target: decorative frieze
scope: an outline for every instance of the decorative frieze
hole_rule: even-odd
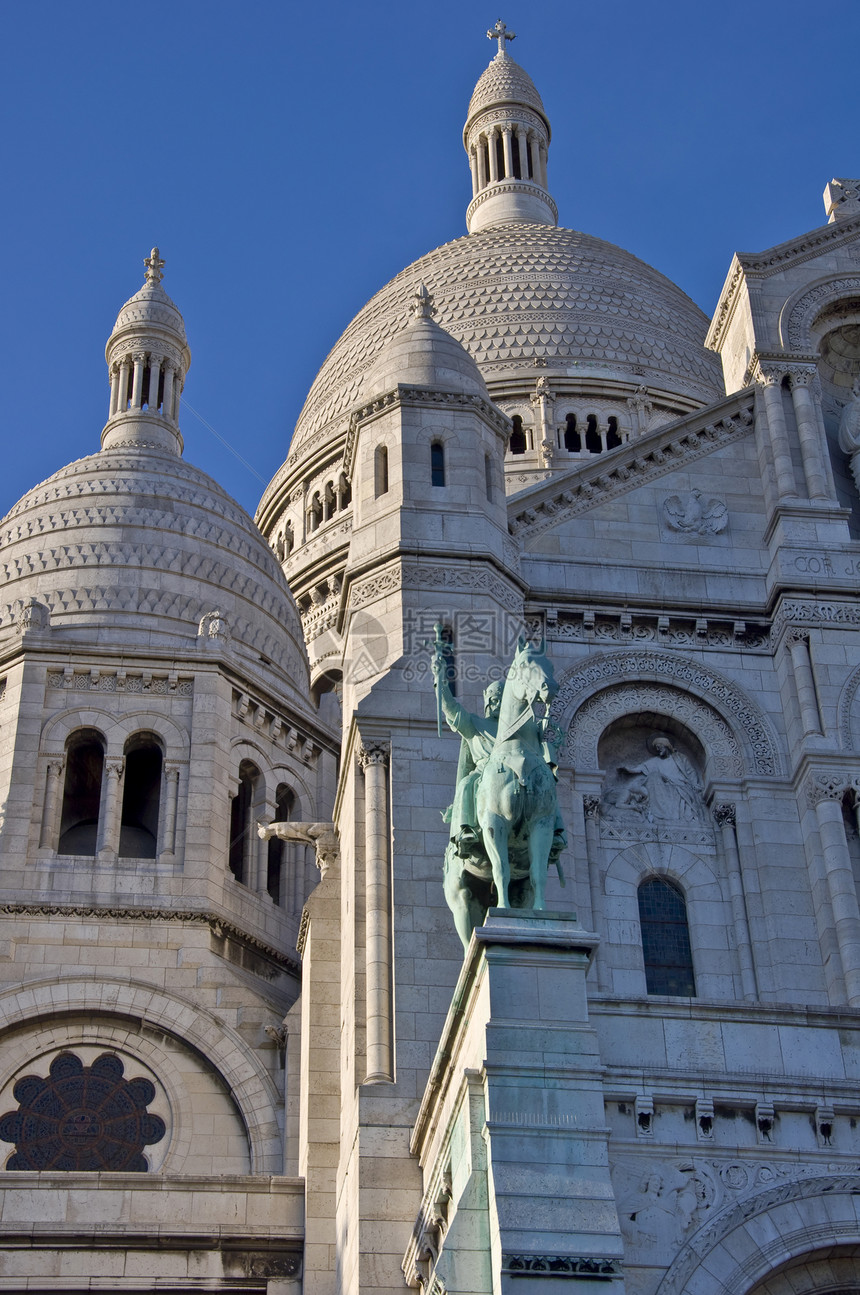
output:
[[[312,766],[322,750],[308,734],[300,730],[282,715],[268,708],[265,704],[235,688],[232,695],[233,716],[257,735],[265,735],[276,745],[301,762]]]
[[[549,641],[595,643],[607,642],[620,643],[653,642],[665,646],[719,648],[733,648],[764,653],[770,652],[770,638],[767,624],[763,622],[740,621],[720,618],[683,616],[643,612],[634,614],[621,610],[604,611],[585,608],[567,611],[547,610],[546,633]]]
[[[602,1280],[622,1279],[623,1273],[620,1261],[614,1258],[600,1258],[567,1256],[521,1254],[502,1254],[502,1273],[514,1275],[545,1276],[553,1278],[598,1278]]]
[[[97,692],[123,692],[133,694],[144,694],[192,696],[193,692],[193,678],[179,678],[175,671],[163,674],[151,672],[133,673],[122,669],[109,671],[94,667],[87,670],[76,669],[70,665],[60,671],[48,670],[47,681],[49,689]]]

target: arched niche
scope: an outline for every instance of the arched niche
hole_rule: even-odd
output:
[[[778,742],[768,720],[746,693],[729,680],[709,668],[680,655],[631,649],[592,656],[563,673],[559,682],[559,692],[552,709],[554,719],[567,734],[566,753],[576,770],[599,773],[598,741],[608,726],[624,716],[649,713],[680,724],[696,737],[707,754],[706,779],[734,779],[747,774],[770,777],[783,771]]]

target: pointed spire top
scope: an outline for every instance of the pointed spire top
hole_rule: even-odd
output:
[[[435,305],[433,296],[428,290],[423,281],[412,297],[412,313],[415,318],[432,318],[435,313]]]
[[[516,34],[508,30],[505,23],[500,19],[498,19],[493,29],[487,31],[487,38],[493,40],[498,40],[498,55],[502,56],[506,55],[506,42],[516,39]]]
[[[153,247],[151,251],[151,256],[143,261],[146,268],[145,278],[148,285],[152,286],[156,286],[160,284],[163,277],[162,271],[165,264],[164,260],[160,258],[158,247]]]

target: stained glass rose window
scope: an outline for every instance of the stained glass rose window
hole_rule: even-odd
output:
[[[155,1096],[155,1086],[146,1078],[125,1079],[122,1060],[114,1054],[104,1053],[87,1066],[73,1053],[65,1052],[53,1058],[46,1078],[30,1073],[16,1082],[12,1093],[20,1108],[0,1116],[0,1138],[16,1146],[5,1167],[10,1170],[118,1170],[146,1172],[148,1166],[142,1147],[159,1142],[167,1130],[163,1119],[146,1111]]]

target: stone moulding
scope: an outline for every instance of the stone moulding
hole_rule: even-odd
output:
[[[608,1281],[623,1278],[623,1272],[620,1262],[613,1258],[607,1258],[522,1254],[502,1254],[502,1271],[507,1274],[518,1275],[577,1278],[588,1278]]]
[[[74,917],[90,921],[111,920],[119,921],[140,920],[156,922],[178,922],[199,925],[207,924],[218,939],[227,936],[252,947],[293,976],[300,974],[299,963],[274,946],[248,933],[221,915],[208,911],[151,908],[78,905],[9,903],[0,906],[0,914],[7,916],[50,918]]]
[[[531,498],[521,496],[513,501],[510,510],[510,526],[512,532],[522,543],[551,527],[600,505],[631,489],[659,478],[750,434],[753,430],[753,402],[745,392],[743,398],[715,422],[696,426],[690,416],[646,437],[632,440],[577,472],[535,488]]]
[[[351,414],[343,455],[342,472],[351,483],[359,429],[366,423],[396,407],[447,406],[453,409],[461,408],[477,410],[488,424],[507,441],[512,429],[511,421],[489,401],[477,395],[458,392],[438,391],[428,387],[409,387],[399,384],[394,388],[379,395],[357,409]]]
[[[853,752],[860,749],[852,722],[852,713],[860,685],[860,665],[849,676],[843,687],[838,704],[838,723],[842,749],[847,752]]]
[[[551,211],[557,222],[558,216],[558,210],[554,201],[547,191],[537,184],[515,180],[495,182],[474,197],[467,208],[466,218],[468,223],[474,213],[484,202],[501,194],[512,192],[529,194],[539,198]]]
[[[815,347],[811,330],[815,319],[830,306],[848,297],[860,298],[860,275],[835,274],[822,279],[811,286],[807,285],[787,300],[781,312],[779,323],[780,338],[784,346],[792,351],[815,352]]]
[[[856,1219],[857,1199],[860,1194],[860,1175],[853,1173],[836,1174],[828,1173],[788,1181],[733,1204],[695,1232],[679,1252],[657,1288],[656,1295],[680,1295],[692,1287],[689,1283],[694,1273],[707,1262],[705,1289],[719,1289],[725,1295],[742,1295],[777,1266],[823,1247],[831,1248],[841,1240],[856,1241],[857,1227]],[[814,1215],[804,1220],[802,1205],[790,1212],[794,1221],[799,1213],[805,1225],[790,1232],[773,1219],[766,1234],[758,1228],[747,1229],[747,1224],[756,1218],[777,1211],[781,1206],[806,1200],[817,1202]],[[723,1241],[736,1231],[742,1234],[733,1247],[723,1246]],[[777,1238],[769,1243],[761,1241],[765,1234]],[[746,1255],[740,1263],[737,1254]]]
[[[677,710],[665,712],[687,720],[694,732],[697,724],[705,722],[714,746],[709,748],[709,757],[721,771],[719,776],[736,776],[743,771],[770,777],[783,771],[777,740],[764,716],[744,692],[715,671],[680,655],[621,649],[582,661],[561,676],[558,696],[553,704],[553,716],[563,729],[569,731],[568,748],[580,766],[597,769],[598,728],[635,709],[650,709],[653,702],[674,703]],[[594,718],[581,739],[577,734],[578,715],[589,716],[593,702]],[[606,704],[599,699],[608,688],[613,691]]]

